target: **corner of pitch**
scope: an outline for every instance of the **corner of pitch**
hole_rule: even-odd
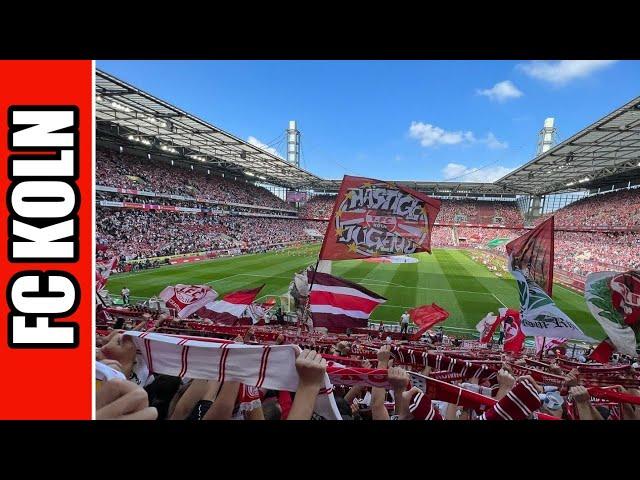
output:
[[[69,271],[47,269],[54,264],[74,264],[79,260],[79,233],[78,210],[80,203],[80,193],[76,184],[79,174],[79,137],[78,133],[79,112],[77,106],[11,106],[8,112],[9,139],[8,175],[10,182],[6,197],[9,213],[8,226],[8,261],[30,267],[14,274],[8,284],[6,295],[9,308],[8,323],[8,343],[11,348],[75,348],[79,340],[79,327],[76,322],[55,320],[70,316],[79,307],[80,289],[75,276]]]

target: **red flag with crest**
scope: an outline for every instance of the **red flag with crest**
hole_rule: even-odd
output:
[[[167,307],[176,311],[176,316],[180,318],[187,318],[208,303],[214,301],[218,296],[217,292],[210,287],[205,285],[190,285],[178,284],[174,286],[168,286],[159,294],[160,298],[166,302]]]
[[[431,231],[440,207],[441,201],[397,184],[368,178],[344,176],[323,242],[319,258],[325,260],[355,259],[393,255],[404,255],[431,250]]]

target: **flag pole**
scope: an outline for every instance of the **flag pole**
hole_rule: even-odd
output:
[[[546,337],[543,337],[543,344],[540,352],[539,359],[541,362],[542,360],[546,342]]]
[[[307,299],[305,306],[302,313],[302,317],[299,320],[299,325],[301,326],[303,321],[306,317],[309,307],[310,301],[310,296],[315,280],[315,278],[320,259],[320,255],[319,254],[314,268],[312,277],[308,292]]]

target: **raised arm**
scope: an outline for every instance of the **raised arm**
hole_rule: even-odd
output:
[[[299,385],[287,420],[309,420],[312,416],[316,398],[323,385],[326,368],[326,361],[320,354],[313,350],[303,350],[299,355],[296,360],[295,366],[299,377]]]
[[[240,382],[232,381],[222,383],[218,396],[203,418],[203,420],[229,420],[231,418],[240,386]]]
[[[409,411],[409,406],[403,394],[406,390],[409,383],[409,375],[402,367],[392,367],[388,369],[388,380],[394,392],[395,406],[395,414],[399,416],[401,419],[405,419],[408,415]]]
[[[390,418],[384,403],[386,392],[385,388],[379,387],[372,387],[371,398],[371,414],[373,420],[389,420]],[[384,369],[390,367],[390,359],[391,355],[390,350],[390,345],[384,344],[386,345],[381,346],[377,354],[378,360],[378,364],[377,368]]]

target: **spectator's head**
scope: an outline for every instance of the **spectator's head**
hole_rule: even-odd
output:
[[[563,414],[563,410],[564,400],[560,393],[556,391],[552,392],[549,392],[545,394],[541,394],[542,405],[541,410],[542,411],[557,418],[562,418]]]

